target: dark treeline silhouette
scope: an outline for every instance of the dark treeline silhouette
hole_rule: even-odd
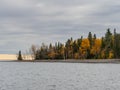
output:
[[[101,38],[97,38],[96,34],[92,34],[90,31],[87,38],[85,38],[81,37],[75,40],[73,40],[73,38],[68,39],[65,44],[59,42],[54,45],[53,44],[45,45],[44,43],[39,47],[38,47],[34,45],[31,46],[31,50],[34,60],[52,59],[111,59],[116,58],[114,59],[120,58],[120,34],[116,33],[116,29],[114,29],[114,33],[111,33],[110,29],[107,29],[107,32],[106,32],[104,37]]]

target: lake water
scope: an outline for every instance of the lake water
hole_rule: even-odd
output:
[[[36,62],[38,63],[30,62],[0,62],[0,90],[120,90],[120,64],[98,64],[72,63],[42,63]]]

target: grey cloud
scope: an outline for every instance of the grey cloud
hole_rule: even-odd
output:
[[[119,13],[120,1],[108,0],[99,0],[101,1],[95,0],[67,0],[23,0],[1,0],[0,3],[0,49],[1,47],[0,53],[16,53],[19,49],[24,50],[28,49],[29,48],[31,44],[40,44],[43,42],[47,43],[47,44],[51,42],[54,43],[58,41],[63,42],[65,42],[68,38],[73,37],[74,39],[78,38],[82,36],[87,37],[88,32],[92,32],[97,34],[98,38],[99,37],[103,36],[106,31],[105,30],[109,27],[113,29],[113,28],[117,28],[119,33],[119,22],[120,24]]]

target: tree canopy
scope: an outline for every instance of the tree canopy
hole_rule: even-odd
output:
[[[40,60],[43,59],[105,59],[120,58],[120,34],[118,33],[116,33],[116,29],[115,28],[114,33],[111,33],[110,29],[108,28],[105,34],[106,35],[100,38],[97,38],[96,34],[92,34],[91,32],[88,33],[88,37],[87,38],[83,38],[83,36],[82,36],[79,38],[75,40],[73,40],[73,38],[68,39],[65,44],[63,44],[59,42],[55,43],[55,45],[54,45],[50,43],[49,45],[45,45],[44,43],[38,48],[37,49],[35,45],[32,45],[31,48],[31,52],[33,53],[34,57],[34,59]]]

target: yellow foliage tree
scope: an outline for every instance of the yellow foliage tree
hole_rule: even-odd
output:
[[[90,44],[89,40],[85,38],[85,39],[82,40],[81,46],[79,50],[80,50],[81,58],[86,58],[87,52],[87,50],[91,49],[90,48]]]
[[[63,44],[60,50],[60,53],[65,60],[65,49],[64,44]]]
[[[114,55],[113,51],[110,51],[109,54],[109,59],[111,59],[115,56]]]
[[[98,55],[100,53],[101,47],[101,39],[95,39],[94,44],[90,52],[92,55]]]

